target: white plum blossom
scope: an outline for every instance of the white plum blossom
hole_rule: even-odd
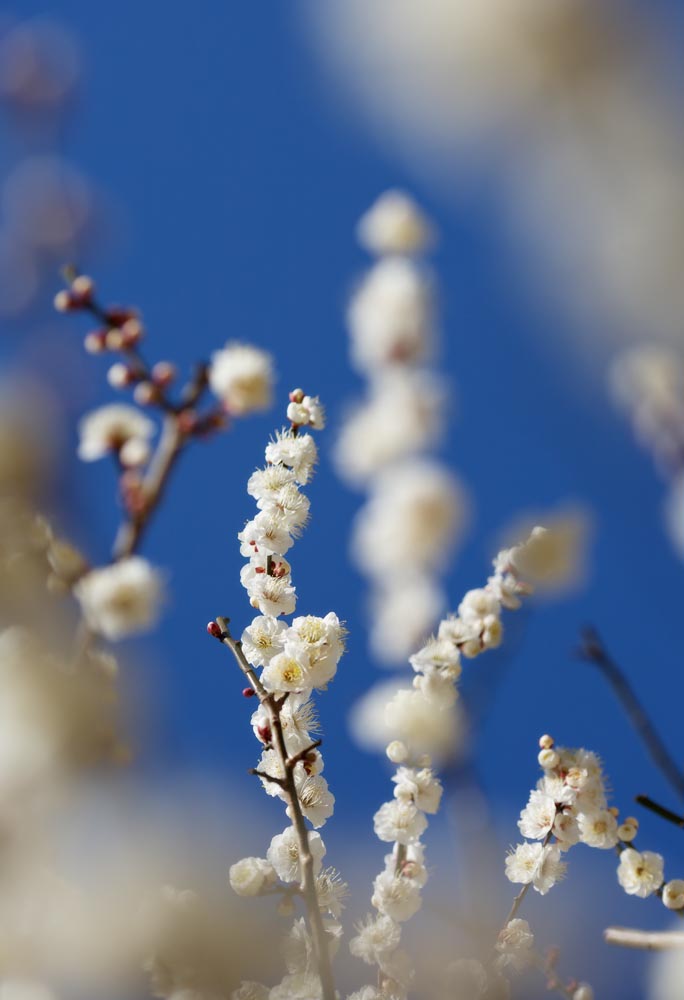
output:
[[[375,255],[398,254],[409,255],[425,251],[433,236],[431,225],[414,200],[404,192],[394,188],[381,194],[359,221],[357,227],[357,237],[359,242],[366,250]]]
[[[421,907],[420,885],[411,879],[390,871],[385,870],[378,875],[374,882],[374,891],[370,902],[382,913],[399,923],[403,922],[411,918]]]
[[[554,826],[556,815],[556,803],[550,795],[538,790],[533,790],[527,805],[521,814],[518,826],[523,837],[534,840],[541,840],[549,833]]]
[[[212,354],[208,375],[211,390],[222,402],[227,412],[235,416],[243,416],[249,413],[267,410],[272,402],[273,372],[273,363],[270,354],[252,346],[230,341],[223,349]]]
[[[525,884],[532,884],[535,890],[544,895],[563,877],[566,867],[565,863],[561,860],[560,849],[555,845],[546,845],[537,842],[520,844],[509,854],[506,860],[506,875],[511,882]]]
[[[514,918],[508,922],[499,934],[496,944],[496,949],[498,953],[497,966],[502,967],[509,965],[519,973],[532,963],[534,955],[534,936],[527,921],[519,918]]]
[[[577,816],[580,837],[583,843],[595,848],[608,849],[614,848],[618,842],[617,825],[616,817],[606,809],[600,809],[594,812],[580,812]]]
[[[296,605],[296,592],[288,577],[282,578],[274,577],[265,572],[252,578],[247,587],[251,605],[256,608],[264,615],[275,617],[291,614],[294,610]]]
[[[423,768],[419,769],[404,767],[399,767],[393,779],[396,785],[394,794],[397,799],[407,799],[413,802],[418,809],[426,813],[433,814],[438,811],[443,791],[441,783],[431,768]]]
[[[270,991],[268,1000],[319,1000],[322,996],[322,989],[319,978],[314,972],[302,972],[285,976],[281,983]]]
[[[374,817],[374,828],[376,836],[383,842],[397,842],[405,845],[418,839],[427,827],[427,821],[422,813],[413,802],[402,799],[396,799],[382,805]]]
[[[300,692],[310,690],[313,686],[310,681],[310,672],[307,653],[303,646],[296,646],[290,642],[283,652],[275,655],[264,668],[261,677],[261,682],[267,690],[278,694],[286,692]]]
[[[275,880],[275,872],[271,864],[264,859],[253,857],[248,857],[242,859],[231,866],[229,873],[229,878],[231,886],[236,893],[241,896],[258,896],[264,888]]]
[[[381,366],[421,362],[427,359],[433,351],[434,327],[431,281],[425,270],[412,261],[396,256],[382,258],[370,269],[352,297],[348,311],[348,320],[352,359],[358,369],[371,374]]]
[[[335,798],[329,790],[326,780],[321,775],[303,773],[298,769],[295,775],[295,781],[302,812],[316,830],[320,828],[333,813],[334,809]]]
[[[266,447],[265,457],[267,462],[273,465],[281,465],[292,470],[296,482],[302,485],[306,485],[312,476],[318,457],[317,448],[313,437],[307,433],[299,433],[295,435],[292,431],[283,429],[277,432],[275,438]]]
[[[79,579],[74,588],[74,593],[80,604],[86,623],[96,632],[111,640],[117,640],[146,631],[154,626],[158,618],[163,597],[163,584],[161,574],[140,556],[131,556],[107,566],[91,570]]]
[[[267,853],[267,859],[280,879],[286,883],[301,881],[301,874],[299,842],[294,827],[289,827],[284,832],[273,837]],[[322,870],[322,859],[326,852],[324,844],[319,834],[315,832],[309,832],[308,836],[310,852],[313,858],[315,875]]]
[[[400,660],[405,661],[430,632],[436,619],[445,607],[446,595],[441,587],[429,574],[413,574],[396,578],[385,579],[372,595],[371,604],[372,619],[370,640],[372,650],[382,665],[390,666]]]
[[[357,936],[350,941],[350,952],[355,956],[372,965],[376,964],[396,950],[400,942],[401,928],[394,920],[382,913],[374,917],[369,915],[362,923],[357,926]]]
[[[684,879],[674,879],[669,881],[663,886],[662,895],[662,901],[667,908],[676,911],[684,909]]]
[[[250,663],[259,667],[267,665],[274,656],[282,651],[284,646],[284,635],[287,629],[286,624],[271,616],[262,615],[254,618],[251,624],[243,631],[241,639],[242,650]]]
[[[287,409],[287,417],[294,427],[308,426],[321,431],[325,426],[325,410],[318,396],[305,395],[301,390],[296,390],[290,395],[291,400]]]
[[[148,442],[155,432],[156,428],[154,422],[138,409],[126,404],[113,403],[103,406],[85,415],[79,423],[79,440],[78,455],[83,461],[93,461],[128,447],[129,461],[123,464],[142,464],[130,461],[134,449],[144,449],[145,456],[149,453]]]
[[[651,895],[661,887],[664,879],[664,862],[661,855],[650,851],[640,852],[632,848],[626,848],[621,852],[618,870],[618,881],[627,894],[645,898]]]

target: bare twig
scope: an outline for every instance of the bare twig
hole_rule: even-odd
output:
[[[646,796],[639,794],[636,798],[636,802],[676,826],[684,829],[684,817],[680,816]]]
[[[582,658],[598,667],[608,681],[634,728],[655,764],[680,798],[684,799],[684,774],[670,753],[623,671],[608,653],[598,632],[591,626],[582,631],[580,651]]]
[[[604,932],[604,940],[611,944],[629,948],[647,950],[663,950],[673,948],[684,948],[684,932],[651,932],[635,929],[619,927],[609,927]]]
[[[240,669],[269,715],[272,745],[276,753],[284,777],[280,779],[291,820],[297,837],[299,853],[301,877],[300,887],[305,903],[314,946],[322,989],[323,1000],[335,1000],[336,996],[331,965],[327,938],[321,915],[316,887],[313,858],[310,848],[308,832],[297,793],[294,774],[299,755],[289,756],[286,747],[280,712],[283,702],[276,699],[265,689],[244,655],[240,641],[233,638],[228,628],[229,618],[218,616],[215,621],[220,631],[215,637],[230,649]],[[314,748],[321,742],[317,740],[306,752]]]

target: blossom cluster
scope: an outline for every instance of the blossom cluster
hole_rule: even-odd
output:
[[[650,345],[631,349],[618,357],[611,370],[611,387],[617,402],[627,413],[639,442],[651,453],[660,471],[670,481],[664,512],[666,529],[676,550],[684,557],[684,361],[679,353],[667,348]]]
[[[347,315],[353,364],[368,381],[366,398],[352,407],[341,431],[337,448],[337,463],[342,477],[368,491],[368,499],[357,515],[352,538],[352,556],[371,585],[371,647],[379,660],[391,666],[405,661],[432,627],[447,602],[437,575],[448,562],[464,519],[464,492],[457,478],[436,460],[424,454],[435,442],[442,422],[445,392],[443,384],[428,366],[435,352],[437,336],[432,275],[418,258],[431,242],[432,228],[410,197],[398,191],[387,191],[377,201],[359,222],[358,235],[363,246],[378,258],[353,293]],[[397,573],[387,573],[386,560],[378,554],[391,553]]]
[[[309,500],[300,488],[310,482],[317,459],[317,447],[309,430],[324,428],[325,414],[318,398],[297,390],[291,393],[287,414],[291,426],[280,430],[266,448],[266,465],[253,473],[246,485],[259,510],[239,534],[241,553],[249,559],[240,576],[253,607],[261,612],[242,633],[238,653],[254,674],[253,688],[261,702],[250,719],[254,735],[263,747],[256,771],[267,794],[283,799],[291,825],[272,839],[265,858],[245,857],[230,868],[230,882],[235,892],[244,897],[276,892],[282,896],[281,913],[292,913],[292,895],[303,894],[306,875],[301,859],[303,846],[301,830],[296,826],[299,812],[317,831],[333,813],[334,799],[324,778],[316,713],[311,697],[314,690],[324,690],[335,675],[344,647],[345,629],[335,613],[295,617],[289,624],[280,618],[294,613],[297,597],[286,555],[309,518]],[[253,997],[319,996],[321,992],[317,947],[304,919],[296,920],[283,945],[283,952],[288,972],[283,982],[270,990],[256,983],[244,983],[234,995],[235,1000]],[[308,830],[305,848],[312,860],[315,905],[321,913],[328,955],[336,946],[341,934],[340,916],[347,887],[334,868],[322,868],[325,846],[319,833]]]
[[[577,843],[600,849],[615,849],[619,852],[618,881],[627,894],[645,898],[655,893],[660,895],[666,907],[673,910],[684,910],[684,880],[676,879],[664,884],[664,861],[662,855],[649,851],[638,852],[632,845],[638,831],[638,820],[630,816],[620,821],[618,808],[608,805],[601,763],[597,755],[587,750],[556,747],[551,736],[545,735],[540,740],[539,760],[543,774],[520,817],[518,826],[526,841],[511,851],[506,862],[506,874],[510,881],[531,886],[543,895],[565,874],[566,865],[561,856]]]
[[[458,696],[456,685],[461,673],[461,656],[472,658],[501,644],[503,631],[501,616],[503,608],[516,609],[533,588],[522,578],[520,570],[534,555],[535,547],[542,542],[545,529],[536,527],[527,541],[499,553],[494,561],[494,571],[483,588],[467,591],[455,614],[442,620],[437,631],[411,659],[415,675],[412,688],[398,690],[386,705],[382,731],[390,737],[385,753],[396,766],[394,798],[381,806],[374,816],[374,831],[379,840],[394,845],[385,858],[385,867],[375,880],[372,901],[378,915],[368,917],[357,929],[357,935],[350,943],[351,953],[379,969],[381,991],[368,986],[354,997],[365,1000],[380,996],[404,1000],[413,974],[412,963],[400,947],[401,925],[421,908],[421,891],[427,880],[422,837],[428,825],[427,816],[438,812],[443,788],[432,766],[432,755],[445,752],[453,727],[453,710]]]

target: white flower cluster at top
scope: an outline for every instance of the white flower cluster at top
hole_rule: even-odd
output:
[[[379,968],[380,988],[368,987],[354,995],[354,1000],[404,1000],[414,972],[408,957],[400,948],[401,923],[413,916],[421,907],[421,891],[427,880],[422,836],[427,827],[427,815],[437,813],[443,789],[432,767],[430,749],[443,750],[444,734],[452,729],[452,712],[458,696],[456,685],[461,672],[461,656],[472,658],[499,645],[502,638],[501,610],[520,608],[522,596],[530,594],[532,587],[521,578],[520,567],[530,558],[536,545],[542,542],[545,529],[536,527],[527,541],[499,553],[494,561],[494,571],[483,588],[467,591],[456,614],[441,621],[438,631],[411,659],[415,675],[412,688],[398,691],[386,706],[381,728],[391,737],[385,752],[396,765],[394,798],[380,807],[374,818],[375,835],[382,841],[393,845],[382,872],[375,878],[372,902],[378,914],[367,918],[358,928],[357,936],[349,943],[352,954]]]
[[[333,611],[320,618],[312,615],[297,617],[289,624],[278,619],[295,611],[296,595],[286,554],[308,519],[309,501],[299,488],[310,481],[317,458],[316,442],[306,428],[321,429],[326,421],[319,399],[294,390],[287,412],[292,427],[281,430],[266,448],[266,466],[253,473],[246,487],[257,503],[258,512],[239,534],[242,554],[250,559],[240,575],[253,606],[261,612],[242,633],[240,648],[247,662],[260,671],[261,701],[251,720],[253,731],[263,748],[256,772],[267,794],[285,800],[289,819],[295,821],[286,770],[291,769],[299,810],[315,829],[320,828],[333,813],[334,799],[322,774],[323,759],[313,735],[318,725],[311,697],[313,690],[324,690],[335,675],[344,647],[345,629]],[[230,867],[230,883],[237,894],[247,896],[281,892],[281,912],[292,913],[292,893],[299,893],[304,874],[300,859],[301,841],[294,824],[273,838],[265,858],[247,857]],[[233,1000],[256,997],[274,1000],[290,996],[317,997],[321,995],[315,947],[303,918],[296,921],[282,948],[288,972],[282,983],[270,990],[256,983],[243,983]],[[328,950],[333,951],[341,935],[339,920],[347,887],[333,868],[322,869],[325,846],[319,833],[308,831],[308,850],[313,859],[317,904],[323,916]],[[284,761],[273,726],[280,726],[287,757]]]
[[[432,277],[418,258],[432,239],[430,226],[412,200],[400,191],[387,191],[359,222],[358,233],[362,245],[378,258],[353,293],[347,315],[353,364],[368,381],[366,399],[353,406],[340,433],[336,457],[340,474],[354,485],[366,488],[369,495],[356,520],[352,538],[352,553],[356,563],[371,583],[371,647],[380,661],[391,665],[404,662],[434,625],[447,600],[436,576],[449,559],[464,518],[464,492],[455,476],[434,459],[425,456],[439,435],[444,407],[445,387],[434,372],[426,367],[433,355],[436,338]],[[386,572],[389,557],[396,572]]]

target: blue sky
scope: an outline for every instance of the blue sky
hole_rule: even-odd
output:
[[[455,203],[441,197],[377,142],[333,98],[298,23],[295,4],[227,4],[205,1],[160,5],[62,0],[52,11],[80,35],[87,64],[80,105],[64,135],[62,149],[107,195],[108,238],[82,266],[95,274],[105,297],[139,304],[149,329],[148,354],[186,365],[232,338],[256,342],[275,353],[281,401],[295,384],[317,393],[329,404],[330,428],[320,440],[322,468],[310,491],[313,521],[291,555],[301,609],[322,614],[333,608],[349,624],[349,651],[321,708],[328,751],[327,776],[340,804],[338,833],[328,828],[329,852],[350,822],[369,835],[372,812],[388,793],[386,767],[349,746],[344,719],[349,706],[379,674],[366,653],[362,583],[345,558],[349,524],[360,499],[338,481],[326,454],[344,403],[360,387],[348,364],[343,315],[348,289],[367,261],[352,238],[356,219],[383,188],[399,186],[411,191],[437,221],[442,237],[433,261],[441,282],[445,338],[444,365],[457,390],[444,458],[468,483],[476,511],[471,533],[448,578],[452,601],[485,579],[500,529],[515,515],[577,500],[593,510],[596,526],[591,579],[580,595],[533,609],[511,625],[513,653],[495,655],[506,666],[477,744],[478,771],[496,806],[504,845],[516,838],[515,819],[536,776],[536,739],[549,730],[563,743],[588,746],[604,755],[617,800],[626,805],[638,791],[672,801],[600,678],[572,655],[578,630],[586,621],[598,625],[677,752],[684,685],[679,658],[682,568],[662,532],[658,514],[664,489],[606,396],[603,352],[580,363],[572,350],[570,321],[535,302],[521,286],[501,239],[495,207],[483,194]],[[253,509],[243,485],[281,417],[277,412],[250,420],[186,455],[145,545],[145,554],[168,570],[172,596],[161,632],[134,649],[142,690],[161,692],[161,705],[140,765],[151,770],[208,768],[230,776],[245,774],[255,755],[239,678],[229,658],[203,634],[206,620],[221,612],[244,624],[251,614],[238,579],[241,560],[234,536]],[[47,297],[39,323],[7,339],[20,356],[31,357],[48,336],[60,338],[62,361],[51,376],[67,407],[72,448],[79,412],[112,396],[104,381],[106,363],[80,357],[81,321],[49,317]],[[103,556],[116,523],[109,470],[69,463],[77,515],[69,525],[95,556]],[[657,851],[678,843],[658,820],[645,817],[643,843]],[[620,917],[611,857],[605,861],[601,892]],[[662,916],[654,903],[632,911],[636,922]],[[24,1],[13,8],[22,17],[45,12],[45,6]],[[245,796],[260,792],[245,776]]]

